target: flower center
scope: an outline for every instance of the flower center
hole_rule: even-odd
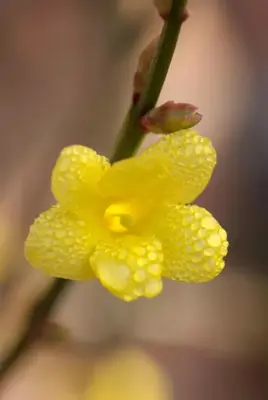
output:
[[[136,221],[136,215],[135,211],[130,203],[124,202],[114,203],[107,207],[104,214],[104,218],[107,225],[110,230],[117,233],[124,233],[130,230],[133,226]]]

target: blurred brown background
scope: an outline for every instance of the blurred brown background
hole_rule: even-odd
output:
[[[266,399],[268,326],[267,307],[268,296],[267,271],[268,214],[266,207],[268,195],[267,175],[266,136],[268,117],[265,107],[268,99],[268,40],[268,3],[264,0],[189,0],[190,18],[184,26],[160,101],[173,100],[197,104],[204,116],[199,128],[201,133],[212,138],[219,152],[219,164],[209,187],[199,201],[216,215],[229,232],[231,247],[226,270],[217,280],[205,285],[186,285],[166,281],[163,295],[152,301],[141,300],[128,305],[112,297],[96,282],[75,284],[62,299],[52,317],[70,330],[72,338],[63,344],[41,343],[32,350],[5,382],[5,390],[1,395],[4,400],[65,399],[66,394],[82,392],[96,358],[116,343],[137,343],[149,352],[166,370],[175,387],[175,398],[187,400],[229,400]],[[129,104],[132,80],[137,58],[146,43],[160,31],[161,23],[151,1],[111,0],[7,0],[0,2],[0,161],[1,206],[0,249],[2,272],[0,315],[1,331],[1,354],[19,333],[23,318],[37,294],[48,284],[42,274],[32,270],[23,259],[23,240],[33,218],[53,202],[49,187],[50,171],[61,148],[74,142],[91,146],[101,153],[110,155],[121,122]]]

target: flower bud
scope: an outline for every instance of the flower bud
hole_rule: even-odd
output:
[[[168,15],[171,9],[172,5],[172,0],[153,0],[153,2],[158,11],[160,16],[165,19]]]
[[[134,87],[133,92],[134,101],[136,100],[137,101],[141,94],[146,84],[146,81],[149,70],[151,66],[152,61],[154,58],[156,54],[157,49],[159,40],[159,36],[158,36],[152,40],[146,47],[142,52],[139,58],[136,72],[134,76],[134,81],[133,85]]]
[[[159,13],[159,14],[164,20],[168,18],[170,12],[172,7],[172,0],[153,0],[153,2]],[[189,16],[187,9],[183,9],[180,16],[181,18],[181,22],[184,22]]]
[[[197,107],[190,104],[184,103],[177,103],[170,101],[164,104],[149,111],[146,115],[142,117],[141,122],[142,128],[147,132],[151,132],[161,134],[167,134],[175,132],[182,129],[187,129],[191,128],[200,122],[202,118],[201,114],[197,112]]]

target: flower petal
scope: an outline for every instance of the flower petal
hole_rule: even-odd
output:
[[[127,235],[118,236],[113,242],[100,242],[97,246],[96,251],[91,255],[90,260],[91,266],[95,274],[100,280],[102,284],[116,296],[126,301],[131,301],[143,296],[150,298],[159,294],[162,289],[162,282],[161,278],[163,257],[161,244],[155,237],[145,238]]]
[[[101,180],[99,185],[103,195],[112,199],[115,201],[119,199],[147,199],[150,194],[155,192],[155,189],[158,184],[157,177],[164,173],[165,169],[163,163],[164,157],[160,156],[152,160],[147,160],[146,158],[134,157],[117,162],[108,170]]]
[[[88,260],[100,235],[96,221],[92,220],[91,225],[77,218],[71,213],[57,204],[40,215],[35,221],[31,227],[25,243],[25,254],[27,259],[33,266],[42,270],[47,274],[51,276],[75,280],[84,280],[92,278],[94,275],[92,271]]]
[[[88,207],[92,199],[96,196],[98,188],[97,185],[101,178],[110,167],[108,160],[104,157],[99,155],[93,150],[87,147],[79,145],[75,145],[64,148],[61,152],[52,173],[51,185],[53,194],[57,200],[66,207],[73,209],[84,207]]]
[[[150,228],[157,236],[160,239],[163,246],[164,258],[164,263],[163,276],[185,282],[206,282],[216,277],[222,270],[224,266],[223,258],[227,253],[228,244],[227,240],[227,235],[225,231],[211,214],[203,208],[196,206],[170,206],[165,215],[161,214],[155,216]]]
[[[178,203],[185,204],[193,201],[199,195],[203,192],[209,181],[216,163],[216,153],[209,139],[201,136],[196,132],[192,130],[182,130],[175,133],[163,137],[151,146],[140,155],[140,159],[146,159],[148,164],[153,163],[159,159],[164,164],[165,170],[161,175],[159,174],[152,178],[158,180],[157,193],[154,194],[160,203],[161,199],[169,203]]]

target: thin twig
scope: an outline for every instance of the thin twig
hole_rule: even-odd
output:
[[[183,20],[184,13],[187,0],[173,0],[172,8],[169,16],[164,24],[160,39],[158,50],[148,75],[148,82],[138,102],[132,105],[128,113],[122,128],[114,154],[111,159],[112,163],[131,156],[135,153],[143,138],[144,134],[140,128],[139,123],[141,116],[154,107],[157,101],[167,74],[169,67],[175,48]],[[0,364],[0,380],[1,382],[9,371],[41,335],[47,319],[67,285],[71,284],[71,281],[60,279],[54,279],[52,286],[47,291],[37,302],[30,313],[28,321],[26,321],[25,328],[18,340],[8,352]]]

